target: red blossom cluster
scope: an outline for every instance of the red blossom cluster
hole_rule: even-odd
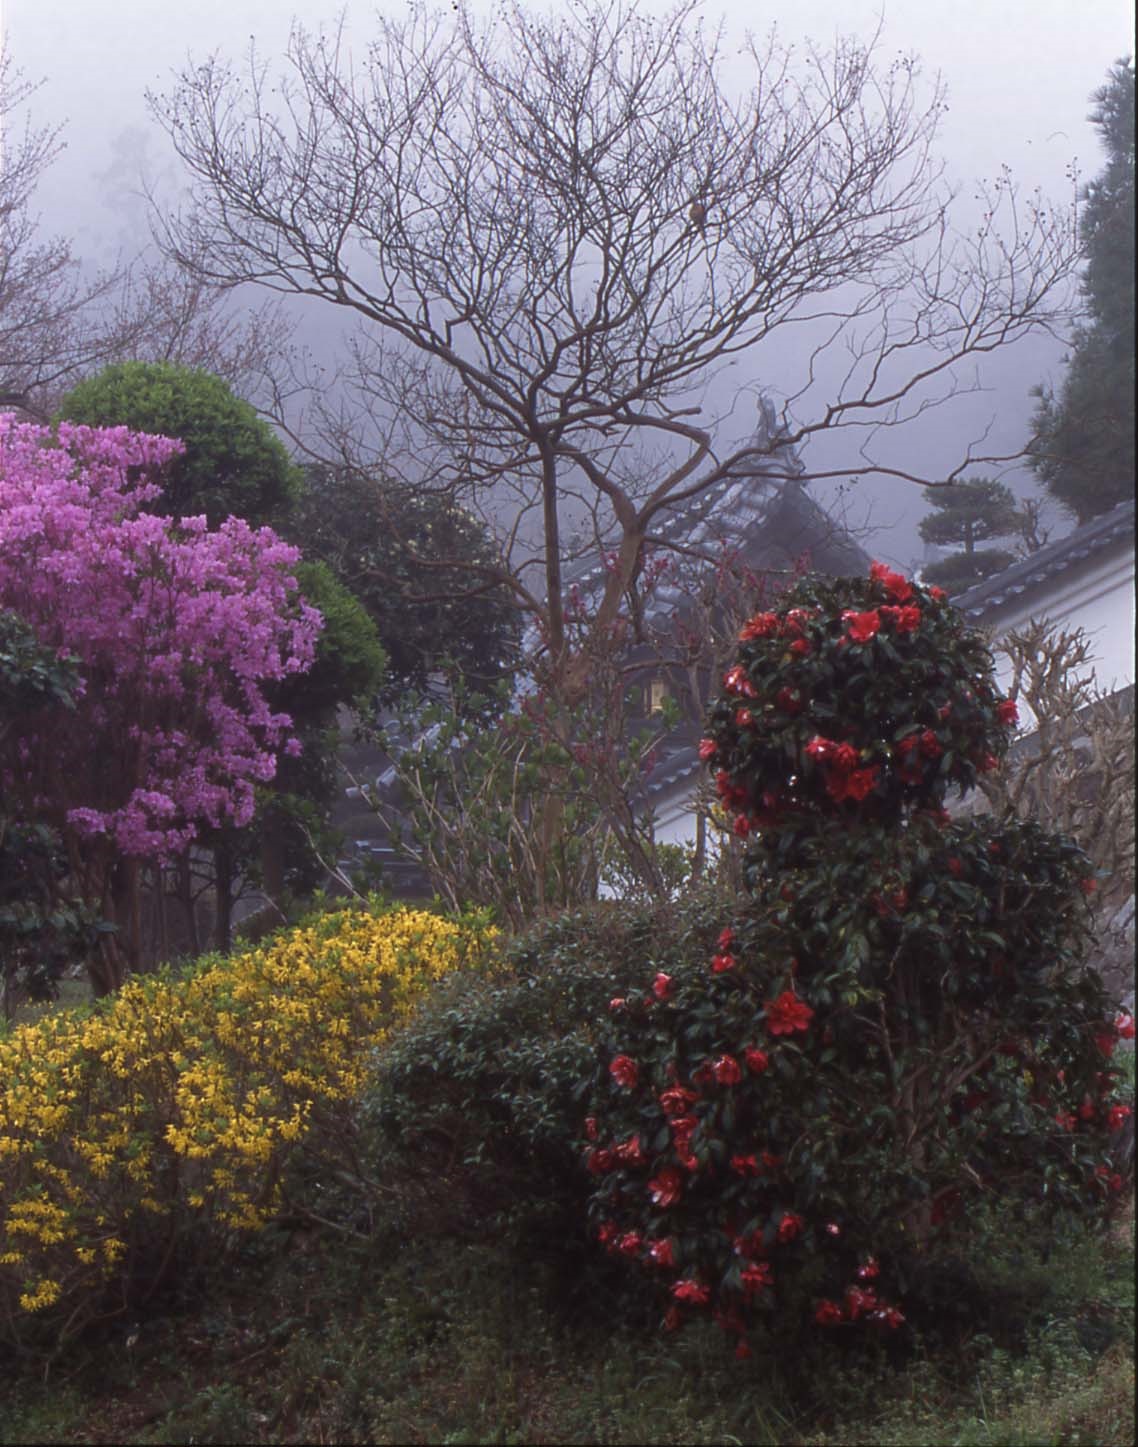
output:
[[[830,798],[838,803],[848,800],[863,801],[872,791],[877,783],[879,768],[875,765],[859,768],[860,756],[856,748],[848,742],[839,742],[817,735],[808,742],[804,751],[807,757],[825,765],[826,791]]]

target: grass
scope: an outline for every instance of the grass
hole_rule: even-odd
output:
[[[315,1442],[436,1443],[653,1443],[856,1444],[1023,1444],[1113,1444],[1133,1441],[1133,1206],[1108,1240],[1074,1242],[1034,1265],[1010,1254],[992,1264],[995,1286],[1015,1280],[1022,1331],[967,1339],[938,1354],[892,1365],[883,1357],[819,1365],[793,1378],[772,1358],[736,1363],[713,1328],[662,1337],[652,1322],[617,1316],[604,1296],[566,1311],[549,1271],[498,1243],[456,1243],[417,1236],[396,1218],[364,1243],[329,1232],[274,1232],[250,1243],[235,1269],[165,1302],[159,1312],[89,1343],[48,1377],[9,1368],[0,1409],[0,1441],[79,1443]]]

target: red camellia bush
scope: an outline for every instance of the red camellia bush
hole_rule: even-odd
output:
[[[748,1335],[763,1316],[781,1332],[896,1333],[922,1313],[921,1285],[932,1265],[976,1240],[1000,1208],[1030,1234],[1052,1230],[1057,1219],[1105,1216],[1124,1181],[1111,1149],[1130,1109],[1118,1098],[1113,1046],[1134,1031],[1085,962],[1091,865],[1075,843],[1027,823],[949,818],[944,803],[1006,754],[1016,708],[996,691],[988,650],[941,595],[875,563],[868,580],[804,578],[773,608],[747,621],[700,750],[747,846],[748,894],[706,958],[669,971],[666,990],[650,986],[658,967],[646,959],[646,990],[631,992],[615,1015],[582,1146],[594,1179],[590,1217],[597,1241],[657,1283],[668,1328],[707,1311],[749,1356]]]

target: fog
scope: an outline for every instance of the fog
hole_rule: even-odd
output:
[[[175,198],[182,183],[177,158],[146,108],[145,91],[168,93],[181,66],[215,53],[240,62],[255,38],[258,54],[274,68],[284,49],[293,13],[310,30],[333,24],[342,7],[285,0],[83,0],[0,0],[6,47],[27,79],[44,81],[29,107],[35,124],[61,127],[65,147],[36,196],[44,230],[70,235],[80,257],[104,265],[135,250],[148,235],[141,179],[162,197]],[[703,7],[707,24],[722,18],[730,37],[742,38],[744,25],[761,35],[774,25],[783,41],[827,43],[839,32],[867,39],[880,28],[880,54],[917,53],[931,81],[938,71],[946,83],[950,108],[942,122],[938,148],[967,208],[980,181],[992,181],[1006,165],[1021,185],[1061,202],[1070,201],[1078,174],[1085,183],[1103,163],[1093,127],[1086,120],[1091,92],[1101,85],[1111,62],[1134,51],[1133,12],[1126,0],[968,0],[933,6],[926,0],[850,0],[840,5],[819,0],[775,0],[766,4],[728,0]],[[1026,442],[1033,405],[1031,387],[1061,378],[1063,340],[1039,335],[987,360],[975,380],[982,390],[926,415],[896,463],[916,471],[954,464],[966,440],[987,435],[987,450],[1013,453]],[[922,555],[915,525],[926,509],[920,489],[898,481],[864,479],[850,487],[837,480],[813,485],[818,500],[845,513],[853,526],[873,525],[872,552],[906,568]],[[310,307],[301,315],[301,339],[327,355],[340,322],[330,307]],[[805,460],[812,469],[843,468],[851,443],[834,438],[813,445]],[[349,41],[365,41],[374,5],[351,0],[343,8]],[[1031,473],[1016,465],[1001,475],[1021,495],[1037,495]],[[778,375],[746,375],[745,382],[778,390]],[[1058,536],[1071,525],[1052,510],[1047,519]],[[654,12],[672,7],[650,2],[640,8]]]

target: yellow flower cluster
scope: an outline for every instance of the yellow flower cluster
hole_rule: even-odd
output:
[[[343,1129],[366,1075],[370,1054],[411,1012],[436,979],[487,957],[493,932],[479,921],[456,921],[424,911],[376,908],[321,915],[262,946],[224,957],[208,956],[182,978],[166,973],[134,979],[90,1012],[56,1012],[0,1037],[0,1336],[20,1315],[62,1303],[77,1321],[85,1294],[93,1300],[115,1270],[140,1267],[127,1250],[167,1260],[180,1233],[213,1222],[223,1229],[254,1230],[270,1219],[278,1199],[280,1170],[289,1149],[303,1137],[316,1149]]]

